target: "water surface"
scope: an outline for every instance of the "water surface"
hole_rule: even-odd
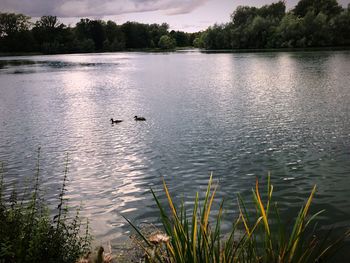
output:
[[[224,229],[228,228],[233,217],[237,212],[236,195],[239,191],[248,197],[257,177],[263,181],[270,170],[275,190],[274,196],[285,208],[286,216],[295,213],[315,184],[319,187],[313,211],[325,208],[327,212],[320,218],[326,227],[335,222],[337,231],[344,231],[350,222],[350,52],[240,53],[205,54],[196,51],[173,53],[125,53],[37,56],[0,58],[0,160],[5,163],[7,183],[23,182],[35,174],[36,149],[41,145],[41,177],[45,194],[52,204],[57,197],[63,176],[65,155],[69,152],[69,178],[67,195],[72,206],[83,204],[82,214],[89,217],[96,240],[123,240],[130,229],[125,223],[122,215],[135,222],[159,222],[159,215],[148,189],[153,188],[165,200],[160,186],[164,177],[176,201],[183,199],[190,205],[196,192],[205,189],[210,172],[219,184],[217,202],[225,196],[226,204]],[[147,122],[134,122],[133,115],[146,116]],[[111,125],[110,117],[124,120],[121,124]]]

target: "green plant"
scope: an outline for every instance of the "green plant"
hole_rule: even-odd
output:
[[[4,181],[4,170],[2,164],[0,187],[0,261],[7,262],[73,262],[80,256],[89,250],[91,238],[88,228],[88,223],[86,226],[85,234],[81,236],[82,223],[77,209],[76,214],[72,219],[65,204],[65,190],[68,168],[68,155],[67,158],[63,182],[56,213],[51,219],[50,212],[39,193],[40,187],[40,182],[39,178],[40,170],[40,147],[38,153],[37,170],[32,188],[29,187],[19,195],[15,188],[7,199],[5,196]],[[27,200],[27,191],[31,191],[31,199]]]
[[[183,202],[178,210],[174,204],[165,181],[163,181],[163,185],[170,211],[169,215],[152,189],[151,190],[160,212],[161,220],[166,234],[169,238],[164,242],[153,242],[139,231],[137,227],[127,220],[136,231],[143,241],[139,243],[145,251],[149,262],[175,262],[179,263],[214,262],[220,263],[235,262],[316,262],[327,261],[339,247],[345,237],[349,236],[349,232],[335,241],[330,241],[328,236],[321,238],[316,237],[315,229],[311,230],[311,225],[322,211],[309,216],[309,211],[316,189],[316,185],[312,190],[308,199],[297,215],[292,229],[288,229],[282,221],[277,204],[272,202],[273,187],[268,175],[266,199],[265,204],[260,193],[258,179],[253,190],[253,207],[248,208],[242,197],[238,195],[239,216],[234,222],[231,230],[226,239],[222,238],[221,226],[224,202],[222,200],[214,222],[210,222],[210,216],[216,190],[216,186],[212,190],[212,176],[210,178],[204,200],[201,204],[197,192],[191,215],[188,215]]]

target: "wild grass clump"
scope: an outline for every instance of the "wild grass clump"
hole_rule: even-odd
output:
[[[83,225],[79,216],[79,210],[77,210],[75,216],[71,217],[67,209],[65,196],[68,167],[68,159],[65,167],[63,183],[60,192],[57,208],[52,215],[52,211],[50,211],[40,195],[39,164],[40,148],[38,154],[37,171],[31,187],[27,187],[26,191],[20,193],[15,189],[6,198],[4,186],[4,170],[1,166],[0,197],[0,262],[58,262],[67,263],[75,262],[77,258],[88,251],[90,247],[91,238],[87,224],[85,229],[81,229]],[[29,190],[30,200],[27,199]],[[80,234],[84,231],[83,235]]]
[[[264,199],[260,193],[259,184],[257,179],[255,187],[252,191],[252,207],[248,207],[242,197],[238,196],[238,201],[239,216],[234,220],[229,234],[224,239],[221,230],[224,202],[220,203],[219,210],[215,216],[211,215],[211,210],[216,192],[216,187],[212,187],[212,177],[210,178],[204,200],[200,203],[198,192],[196,195],[192,212],[188,214],[183,202],[179,208],[175,207],[167,186],[163,180],[163,185],[169,209],[165,209],[153,191],[152,193],[159,209],[164,232],[163,236],[159,236],[157,242],[141,233],[131,222],[127,220],[143,240],[140,244],[146,253],[146,262],[207,263],[250,262],[248,263],[263,262],[269,263],[278,262],[296,262],[300,263],[317,262],[327,262],[339,248],[345,238],[349,236],[349,231],[336,240],[330,240],[328,235],[318,238],[315,227],[316,218],[322,211],[310,215],[310,207],[316,191],[316,185],[312,189],[309,197],[296,216],[293,224],[287,224],[282,220],[277,204],[272,201],[273,188],[269,175]],[[210,218],[216,219],[210,222]]]

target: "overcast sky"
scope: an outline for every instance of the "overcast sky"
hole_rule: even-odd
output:
[[[165,22],[169,24],[171,29],[193,32],[206,29],[207,27],[216,23],[221,23],[229,21],[230,15],[238,5],[245,5],[260,6],[278,1],[268,0],[0,0],[0,12],[12,12],[23,13],[32,17],[39,17],[45,15],[57,15],[62,23],[74,25],[82,17],[87,17],[94,19],[112,20],[119,24],[129,21],[136,21],[146,23],[160,23]],[[286,0],[287,9],[294,7],[298,0]],[[343,6],[347,6],[350,2],[350,0],[338,0]]]

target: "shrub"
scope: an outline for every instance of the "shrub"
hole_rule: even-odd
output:
[[[78,210],[73,218],[70,218],[70,214],[66,206],[65,194],[68,168],[68,156],[66,165],[62,187],[60,193],[57,207],[52,218],[50,216],[50,211],[40,195],[39,164],[40,148],[38,154],[37,170],[32,188],[28,187],[25,191],[20,194],[14,189],[11,194],[5,197],[4,180],[4,170],[2,165],[0,173],[1,174],[0,189],[0,262],[65,262],[69,263],[74,262],[80,256],[88,251],[90,247],[91,238],[88,228],[88,224],[86,225],[85,234],[81,236],[82,225]],[[31,195],[30,200],[26,200],[28,190]]]
[[[166,50],[170,50],[175,48],[176,47],[176,43],[175,39],[171,38],[170,36],[164,35],[162,36],[161,36],[159,41],[158,44],[159,48]]]

